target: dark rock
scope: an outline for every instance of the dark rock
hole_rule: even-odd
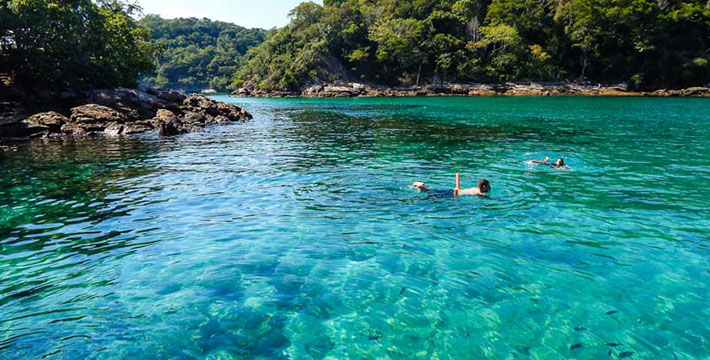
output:
[[[109,125],[104,129],[104,134],[111,136],[115,136],[122,135],[124,131],[124,127],[125,127],[123,124],[113,123]]]
[[[206,120],[206,117],[204,113],[196,112],[192,111],[188,111],[183,114],[180,118],[180,122],[194,125],[197,124],[204,124]]]
[[[203,130],[205,127],[205,125],[198,123],[178,123],[177,126],[179,131],[182,133],[198,132]]]
[[[169,121],[175,120],[177,118],[175,114],[171,111],[166,109],[159,109],[156,114],[155,118],[157,119]]]
[[[684,89],[680,91],[680,96],[692,97],[705,96],[710,96],[710,88],[702,87],[692,87],[690,88]]]
[[[177,127],[174,121],[166,120],[161,120],[158,127],[159,133],[162,136],[170,136],[177,135],[181,134],[181,132]]]
[[[253,115],[245,110],[242,109],[239,113],[239,120],[243,121],[247,121],[253,119]]]
[[[219,115],[219,111],[217,108],[217,102],[200,95],[194,94],[188,96],[183,102],[184,107],[188,110],[196,112],[205,112],[209,114],[214,116]]]
[[[62,134],[73,135],[103,134],[117,136],[157,130],[163,135],[172,135],[201,130],[206,126],[216,124],[225,124],[236,121],[245,121],[251,119],[251,114],[236,106],[219,102],[200,95],[186,96],[178,92],[152,89],[142,91],[121,88],[106,90],[95,90],[84,93],[63,93],[55,96],[65,107],[52,112],[42,112],[29,117],[21,103],[0,100],[0,137],[29,137],[58,135]],[[62,115],[63,111],[71,114],[68,118]]]
[[[29,136],[36,133],[44,133],[47,135],[51,133],[59,133],[61,130],[61,126],[70,121],[66,116],[65,116],[51,110],[50,112],[40,113],[33,115],[21,122],[26,128]]]
[[[129,124],[125,124],[122,135],[127,135],[148,132],[154,130],[155,128],[152,123],[145,121],[147,122],[141,122]]]
[[[122,123],[126,121],[126,116],[119,112],[109,107],[96,104],[89,104],[83,105],[71,109],[71,115],[70,119],[72,123],[104,123],[111,122]]]
[[[227,124],[231,122],[232,122],[229,118],[223,115],[219,115],[215,117],[213,121],[216,124],[221,124],[219,125]]]
[[[154,127],[146,123],[138,123],[124,124],[112,123],[107,126],[104,130],[104,134],[111,136],[127,135],[146,132],[150,131],[154,129]]]
[[[231,96],[237,97],[240,96],[245,96],[243,97],[249,96],[251,95],[251,91],[249,89],[245,88],[239,88],[231,93]]]
[[[186,99],[185,95],[179,92],[170,90],[161,90],[152,88],[147,90],[146,89],[146,93],[153,95],[162,100],[173,103],[182,103]]]
[[[154,95],[131,89],[120,88],[113,90],[96,90],[92,92],[89,98],[91,102],[109,107],[122,113],[128,120],[139,120],[153,117],[158,109],[170,107],[170,103],[163,100]]]
[[[90,133],[90,131],[85,127],[79,124],[75,123],[66,123],[68,124],[64,124],[61,128],[61,132],[68,135],[86,135]],[[101,130],[103,131],[103,127]]]

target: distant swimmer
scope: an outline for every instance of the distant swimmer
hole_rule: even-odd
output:
[[[546,156],[544,160],[543,161],[533,160],[532,160],[527,163],[534,164],[538,164],[550,166],[550,167],[558,169],[565,169],[569,167],[567,167],[563,158],[558,158],[555,163],[550,163],[551,158],[547,156]]]
[[[486,197],[491,190],[491,186],[489,181],[485,179],[480,179],[476,188],[460,189],[460,174],[456,173],[456,187],[452,190],[433,190],[427,187],[425,183],[418,181],[413,183],[411,187],[430,194],[430,196],[438,197],[461,196],[477,196]]]

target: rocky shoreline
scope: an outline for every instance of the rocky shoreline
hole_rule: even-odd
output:
[[[356,83],[338,83],[336,84],[317,84],[296,92],[280,91],[267,91],[254,89],[253,84],[235,91],[230,95],[236,97],[300,97],[323,98],[358,97],[410,97],[433,96],[637,96],[660,97],[710,97],[710,87],[695,87],[683,89],[660,89],[652,91],[631,91],[625,84],[607,85],[587,83],[516,83],[494,84],[457,84],[429,85],[402,87],[386,87]]]
[[[19,101],[0,101],[0,138],[24,139],[66,136],[80,136],[100,134],[110,136],[126,135],[154,131],[166,136],[199,131],[210,125],[225,124],[250,120],[252,115],[235,105],[218,102],[201,95],[186,95],[173,91],[149,89],[144,91],[120,88],[108,90],[95,90],[80,94],[68,93],[61,94],[59,100],[53,102],[63,104],[58,106],[28,106]]]

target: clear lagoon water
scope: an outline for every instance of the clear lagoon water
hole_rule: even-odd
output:
[[[710,100],[626,98],[428,98],[406,99],[218,99],[239,104],[256,115],[253,121],[170,138],[147,135],[114,139],[71,139],[3,145],[0,155],[0,359],[557,359],[697,359],[710,357]],[[473,186],[480,177],[492,181],[492,198],[429,198],[406,187],[418,179],[436,189],[451,189],[455,172],[461,172],[464,186]],[[525,160],[563,156],[572,169],[560,170],[525,164]]]

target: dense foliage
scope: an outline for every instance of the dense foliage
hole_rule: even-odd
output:
[[[334,0],[325,0],[323,6],[313,3],[303,3],[293,10],[291,23],[283,29],[269,32],[266,42],[248,52],[249,60],[237,75],[239,85],[250,83],[261,89],[293,90],[315,82],[338,80],[358,80],[389,84],[413,84],[422,82],[539,80],[544,81],[584,79],[603,82],[627,81],[634,87],[684,86],[708,83],[710,79],[710,1],[706,0]]]
[[[220,90],[229,89],[235,73],[241,64],[241,60],[248,50],[264,41],[265,31],[261,29],[248,29],[229,23],[193,18],[167,20],[154,15],[148,15],[140,21],[151,29],[155,43],[161,50],[161,54],[158,58],[156,77],[145,78],[149,84],[160,87],[193,91],[209,88]]]
[[[138,24],[132,16],[138,9],[131,4],[115,0],[104,0],[96,2],[89,0],[1,0],[0,8],[0,75],[11,80],[15,87],[39,87],[56,90],[97,87],[135,86],[140,74],[153,70],[153,49],[148,29]]]

